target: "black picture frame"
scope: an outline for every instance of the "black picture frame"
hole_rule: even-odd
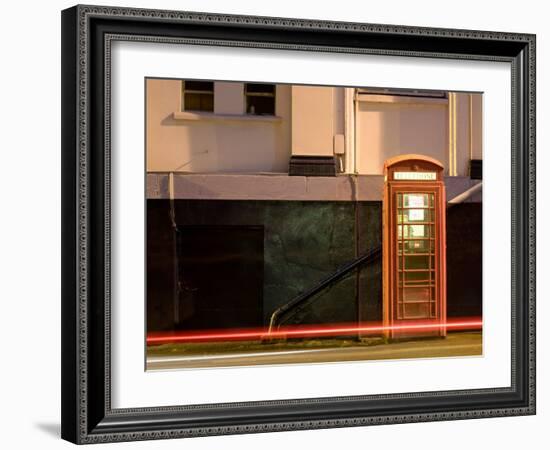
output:
[[[525,34],[260,17],[78,5],[62,12],[62,438],[75,443],[91,443],[381,424],[535,414],[535,35]],[[110,343],[110,156],[109,151],[110,45],[115,39],[164,43],[190,42],[222,45],[314,51],[322,51],[510,62],[512,77],[512,173],[512,237],[512,357],[511,386],[500,388],[307,399],[295,399],[244,403],[124,409],[111,409],[110,374],[111,366]]]

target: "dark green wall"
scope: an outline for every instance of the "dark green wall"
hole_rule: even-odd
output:
[[[264,245],[263,322],[259,326],[267,324],[273,311],[296,296],[312,287],[343,264],[355,258],[357,251],[361,252],[380,241],[380,204],[376,202],[353,203],[349,202],[248,201],[179,200],[175,202],[176,221],[179,227],[203,225],[264,226]],[[153,330],[170,329],[173,325],[173,304],[174,268],[172,232],[170,224],[170,206],[168,200],[148,200],[148,329]],[[353,322],[357,320],[358,308],[357,290],[358,284],[354,273],[312,299],[315,307],[308,308],[293,320],[303,323]],[[361,308],[362,314],[375,311],[379,316],[380,304],[380,290],[378,277],[362,269],[359,287],[362,294],[372,298]],[[359,244],[356,250],[355,231],[356,208],[361,223]],[[212,282],[216,283],[216,276],[212,273]],[[220,286],[220,295],[227,287]],[[364,282],[370,285],[363,287]]]
[[[146,259],[146,281],[147,331],[162,331],[174,329],[174,308],[173,304],[175,280],[174,275],[174,263],[173,250],[175,243],[175,235],[170,224],[168,202],[163,200],[147,200],[147,219],[146,230],[147,234],[146,247],[147,254]]]
[[[263,261],[263,288],[250,303],[261,297],[263,321],[258,326],[266,326],[273,311],[335,271],[343,264],[381,243],[381,202],[338,202],[175,200],[175,215],[178,226],[261,226],[264,230]],[[481,314],[481,204],[466,204],[456,206],[449,212],[447,222],[451,244],[448,248],[448,271],[461,273],[449,278],[448,302],[450,315]],[[311,299],[288,323],[339,323],[360,321],[380,321],[382,317],[382,279],[381,260],[360,268],[359,276],[354,272]],[[168,330],[174,327],[173,301],[174,276],[173,233],[170,222],[170,206],[168,200],[148,200],[147,216],[148,220],[147,259],[148,270],[147,295],[148,330]],[[220,296],[225,290],[239,288],[227,283],[219,286]],[[217,283],[218,277],[212,272],[212,283]]]
[[[454,206],[447,211],[447,311],[448,317],[482,316],[482,209],[480,203],[462,203]]]

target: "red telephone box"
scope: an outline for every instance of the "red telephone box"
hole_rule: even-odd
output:
[[[385,180],[383,206],[383,319],[387,338],[405,338],[421,336],[446,336],[446,229],[445,224],[446,202],[442,163],[432,158],[414,154],[409,154],[386,160],[384,168]]]

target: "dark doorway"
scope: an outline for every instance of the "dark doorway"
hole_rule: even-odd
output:
[[[202,226],[184,226],[179,228],[178,241],[179,304],[177,308],[176,329],[195,330],[257,327],[263,326],[263,274],[264,252],[264,226]]]
[[[447,317],[482,316],[482,203],[462,203],[447,209]]]

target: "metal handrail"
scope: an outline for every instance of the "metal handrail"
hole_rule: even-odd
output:
[[[378,246],[369,250],[365,253],[357,258],[343,265],[333,273],[322,280],[309,290],[300,294],[274,311],[271,316],[268,330],[268,334],[271,333],[279,318],[282,315],[313,296],[340,279],[360,265],[369,262],[371,262],[380,257],[381,253],[381,246]]]

